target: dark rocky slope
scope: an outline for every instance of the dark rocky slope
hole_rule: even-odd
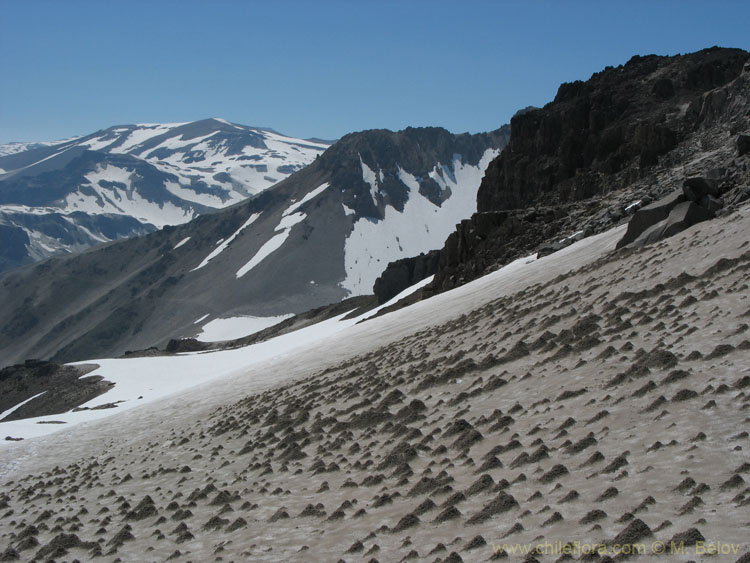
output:
[[[748,52],[715,47],[691,54],[671,57],[635,56],[624,65],[604,69],[589,79],[561,85],[554,101],[541,108],[524,112],[511,120],[512,135],[507,149],[490,164],[477,195],[478,211],[472,218],[461,223],[442,248],[439,270],[427,295],[461,285],[517,257],[541,249],[544,255],[575,239],[606,229],[626,219],[639,205],[628,208],[628,203],[646,204],[680,188],[686,176],[712,174],[718,177],[720,204],[736,204],[749,194],[744,186],[750,185],[745,161],[736,160],[744,145],[737,134],[749,131],[748,108]]]
[[[23,404],[0,419],[1,422],[40,416],[64,413],[104,393],[114,385],[99,376],[84,376],[98,367],[95,363],[75,366],[63,366],[49,362],[28,359],[24,364],[6,367],[0,371],[0,413],[4,413],[19,404]]]

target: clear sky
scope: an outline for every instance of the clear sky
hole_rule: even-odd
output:
[[[716,45],[750,49],[750,1],[635,0],[556,1],[327,0],[203,1],[187,0],[0,0],[0,142],[61,139],[127,123],[188,121],[217,116],[246,125],[269,126],[289,135],[332,139],[361,129],[435,125],[455,132],[492,130],[507,122],[517,109],[530,105],[541,106],[553,98],[560,83],[588,77],[605,66],[623,64],[634,54],[678,54]]]

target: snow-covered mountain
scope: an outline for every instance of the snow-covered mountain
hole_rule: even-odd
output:
[[[308,166],[279,184],[222,211],[202,215],[187,223],[67,258],[48,260],[32,267],[15,270],[0,277],[0,307],[7,311],[0,327],[0,363],[9,363],[30,357],[76,359],[164,345],[169,339],[212,333],[218,319],[245,317],[278,317],[341,301],[350,296],[372,293],[373,283],[389,262],[440,247],[457,223],[476,210],[476,195],[484,170],[507,142],[509,127],[489,133],[454,135],[441,128],[410,128],[400,132],[376,130],[347,135]],[[130,155],[107,153],[109,159],[134,158]]]
[[[74,140],[73,138],[64,140],[48,142],[44,141],[36,142],[13,142],[2,144],[0,144],[0,157],[7,156],[39,148],[49,147],[55,145],[60,144]]]
[[[0,271],[46,257],[58,251],[75,252],[103,242],[148,233],[164,226],[185,223],[199,214],[229,206],[264,190],[309,164],[329,146],[326,142],[291,138],[269,130],[234,124],[222,119],[209,119],[190,123],[148,124],[117,126],[86,136],[53,143],[16,143],[0,146],[0,232],[4,236],[0,249]]]

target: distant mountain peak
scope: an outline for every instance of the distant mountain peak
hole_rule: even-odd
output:
[[[306,166],[328,148],[328,144],[290,137],[266,128],[256,128],[232,123],[222,118],[209,118],[191,122],[126,124],[113,126],[88,135],[53,143],[0,145],[0,188],[0,226],[16,235],[4,239],[19,246],[0,255],[0,271],[63,251],[74,252],[105,241],[146,233],[160,227],[186,222],[202,213],[232,205],[266,189]]]

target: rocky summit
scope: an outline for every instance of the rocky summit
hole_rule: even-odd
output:
[[[533,250],[550,253],[580,238],[625,222],[640,208],[683,189],[683,183],[690,178],[709,176],[714,188],[698,197],[686,195],[686,199],[695,201],[688,225],[750,198],[748,170],[737,159],[742,155],[743,135],[750,127],[748,120],[750,76],[747,66],[748,52],[736,49],[712,48],[688,55],[634,57],[624,65],[606,68],[589,79],[561,85],[554,100],[542,108],[525,110],[511,120],[512,135],[508,148],[490,164],[478,192],[477,213],[460,225],[446,242],[441,253],[440,266],[429,294],[460,285]],[[700,201],[704,194],[712,196],[712,201]]]

